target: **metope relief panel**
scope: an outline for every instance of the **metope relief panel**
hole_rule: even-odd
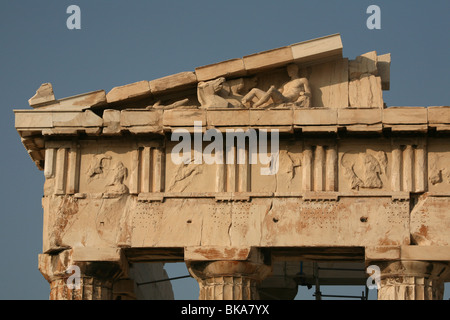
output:
[[[444,193],[449,193],[450,181],[450,159],[449,155],[450,151],[450,144],[443,139],[430,139],[428,149],[428,176],[427,180],[429,189],[429,191],[433,192]]]
[[[167,141],[165,178],[166,184],[165,192],[216,192],[220,193],[260,191],[274,191],[273,185],[276,184],[276,176],[280,165],[278,132],[264,132],[251,129],[245,131],[241,129],[227,129],[225,134],[210,128],[205,134],[203,138],[195,135],[183,134],[180,142]],[[215,132],[211,142],[209,135]],[[258,188],[265,185],[264,190]]]
[[[166,141],[165,164],[165,192],[215,192],[217,182],[223,178],[223,173],[219,168],[220,164],[213,163],[211,164],[205,163],[202,155],[204,150],[203,146],[200,152],[195,151],[193,146],[188,142],[184,147],[178,142]]]
[[[123,162],[117,159],[118,157],[111,152],[106,152],[108,153],[97,155],[93,155],[88,162],[86,170],[83,171],[84,177],[83,191],[87,191],[90,193],[102,193],[123,194],[129,192],[128,184],[127,180],[128,176],[128,171]]]
[[[371,144],[371,148],[366,148],[368,144],[362,142],[343,144],[340,146],[339,159],[339,190],[344,192],[347,191],[390,191],[389,175],[390,175],[389,165],[390,161],[390,146],[387,144],[381,144],[375,145]]]
[[[347,181],[348,185],[352,190],[369,189],[382,189],[386,181],[383,181],[381,177],[386,175],[387,161],[386,153],[382,151],[374,152],[370,149],[365,152],[347,152],[342,155],[341,164],[343,171],[343,175]]]
[[[251,165],[251,191],[256,192],[301,192],[302,160],[302,151],[303,147],[301,142],[297,141],[290,141],[280,140],[279,145],[277,164],[274,167],[272,161],[265,161],[270,159],[273,153],[270,148],[264,151],[260,150],[258,152],[258,161]],[[261,174],[268,171],[271,165],[276,170],[273,170],[273,174]]]
[[[446,163],[445,156],[439,153],[429,153],[429,183],[431,184],[430,188],[435,190],[440,189],[444,186],[450,184],[450,172],[448,164]]]
[[[110,194],[126,194],[130,193],[130,176],[132,176],[132,161],[133,157],[132,150],[136,147],[131,144],[106,142],[98,141],[99,142],[89,141],[83,141],[81,144],[81,151],[79,171],[79,193]]]
[[[276,175],[276,188],[275,192],[299,192],[301,188],[302,160],[302,145],[297,142],[288,142],[284,143],[281,143],[281,147],[279,153],[279,167],[278,171]]]

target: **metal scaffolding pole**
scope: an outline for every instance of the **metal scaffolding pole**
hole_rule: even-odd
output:
[[[315,291],[314,295],[317,301],[318,300],[322,300],[322,295],[320,291],[319,273],[318,263],[314,261],[313,265],[314,271],[313,271],[315,282]]]

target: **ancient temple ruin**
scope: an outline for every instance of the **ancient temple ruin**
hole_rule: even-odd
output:
[[[153,297],[139,292],[137,274],[156,273],[165,276],[161,263],[185,262],[190,273],[199,283],[200,299],[294,299],[299,285],[325,285],[366,284],[369,275],[366,267],[377,268],[378,299],[442,299],[444,283],[450,280],[450,170],[450,106],[406,107],[385,106],[382,92],[390,87],[390,54],[366,53],[352,59],[343,58],[341,37],[336,34],[201,67],[158,79],[127,84],[108,91],[101,90],[56,100],[51,83],[43,84],[29,101],[31,109],[15,110],[15,126],[30,157],[45,176],[43,207],[43,248],[39,258],[39,270],[49,282],[51,299],[114,299],[171,298],[171,293],[155,290]],[[68,287],[70,266],[79,267],[80,287]]]

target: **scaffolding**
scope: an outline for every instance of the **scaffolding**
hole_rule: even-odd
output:
[[[363,290],[361,296],[345,295],[322,294],[320,287],[320,270],[341,271],[353,271],[357,272],[366,271],[363,269],[339,268],[324,268],[319,267],[317,262],[313,262],[313,271],[314,269],[313,275],[314,279],[315,291],[313,295],[316,300],[322,300],[323,297],[338,298],[358,299],[363,300],[368,300],[368,288],[366,285],[364,292]],[[302,273],[302,269],[300,272]]]

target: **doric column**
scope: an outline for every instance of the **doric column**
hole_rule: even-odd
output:
[[[380,286],[378,290],[378,300],[442,300],[444,288],[443,276],[448,272],[449,266],[444,263],[421,261],[396,261],[390,262],[371,263],[380,267]]]
[[[200,289],[199,300],[258,300],[259,296],[257,288],[258,283],[271,273],[271,268],[269,266],[259,262],[243,261],[215,261],[187,262],[188,269],[191,275],[198,281]]]
[[[113,299],[113,285],[114,281],[124,274],[124,266],[122,261],[75,261],[73,258],[73,250],[65,250],[57,254],[39,254],[39,270],[50,284],[50,300],[109,300]]]

